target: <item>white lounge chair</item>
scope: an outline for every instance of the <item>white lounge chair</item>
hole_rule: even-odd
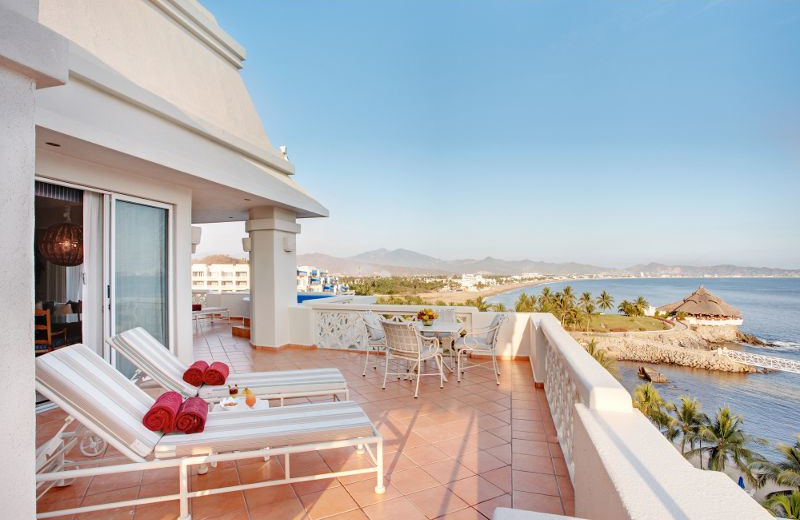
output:
[[[344,394],[344,399],[349,400],[349,391],[345,377],[337,368],[310,369],[263,372],[239,373],[230,373],[225,385],[203,385],[196,387],[184,381],[182,377],[188,366],[179,360],[161,343],[140,326],[121,333],[107,340],[106,344],[121,354],[162,387],[166,389],[178,392],[185,397],[198,396],[211,403],[217,402],[229,396],[227,385],[237,385],[241,388],[248,387],[259,397],[266,399],[279,399],[282,406],[286,398],[331,395],[336,399],[338,394]]]
[[[361,408],[353,402],[336,402],[316,403],[259,410],[210,412],[208,416],[204,432],[192,434],[165,434],[153,432],[143,426],[142,419],[155,400],[83,344],[76,344],[42,356],[36,360],[36,389],[95,434],[101,437],[122,454],[126,460],[120,464],[96,466],[98,459],[83,461],[96,467],[69,469],[77,464],[67,464],[52,442],[45,443],[48,453],[57,453],[50,464],[41,464],[36,479],[40,489],[52,482],[62,485],[71,479],[178,467],[179,493],[38,513],[38,519],[124,507],[132,507],[149,503],[179,500],[181,520],[190,520],[189,499],[201,496],[299,482],[374,472],[377,478],[375,493],[383,493],[383,444],[381,436]],[[247,484],[228,486],[193,492],[189,490],[190,466],[214,465],[218,462],[278,456],[285,456],[283,478]],[[290,454],[339,448],[354,447],[361,453],[366,451],[374,467],[304,476],[291,477]]]

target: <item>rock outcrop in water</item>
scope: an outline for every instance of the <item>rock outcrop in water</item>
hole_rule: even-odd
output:
[[[742,342],[741,333],[736,326],[701,326],[693,329],[686,328],[663,331],[612,333],[605,334],[591,333],[572,333],[579,341],[594,339],[598,347],[608,351],[609,356],[619,360],[671,364],[703,369],[739,373],[761,372],[758,368],[738,363],[718,354],[715,350],[727,344]]]

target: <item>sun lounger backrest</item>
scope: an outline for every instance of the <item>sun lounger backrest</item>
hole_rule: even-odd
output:
[[[183,375],[188,367],[176,357],[161,343],[143,328],[139,327],[117,334],[109,340],[110,345],[145,373],[166,389],[175,391],[186,397],[197,396],[198,388],[183,381]]]
[[[154,400],[84,344],[75,344],[36,358],[36,383],[40,390],[58,404],[72,409],[67,411],[85,426],[100,435],[104,434],[144,458],[151,453],[163,434],[150,431],[143,426],[142,419]]]

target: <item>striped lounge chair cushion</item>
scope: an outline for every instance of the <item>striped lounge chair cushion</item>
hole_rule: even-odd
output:
[[[163,436],[153,452],[157,458],[167,458],[225,452],[237,450],[241,451],[349,439],[363,438],[375,435],[371,421],[356,403],[347,401],[297,405],[256,411],[225,411],[209,413],[204,432],[189,435],[171,434]]]
[[[196,396],[199,388],[191,385],[183,380],[183,375],[188,367],[176,357],[160,342],[140,326],[118,334],[109,340],[110,344],[120,353],[164,388],[180,393],[184,397]]]
[[[152,451],[163,434],[150,431],[142,425],[142,419],[154,400],[89,348],[81,344],[75,344],[36,358],[36,382],[39,389],[58,404],[70,407],[75,411],[66,410],[93,432],[100,430],[142,457],[147,457]]]
[[[241,388],[248,387],[260,396],[269,395],[316,393],[329,393],[344,392],[347,386],[345,378],[337,368],[324,368],[322,369],[309,369],[266,372],[238,373],[231,373],[227,380],[225,385],[216,386],[202,385],[198,395],[207,400],[218,400],[228,396],[227,384],[237,384]]]
[[[112,346],[163,387],[180,393],[185,397],[197,395],[212,402],[228,396],[227,384],[237,384],[240,388],[249,386],[258,396],[276,396],[288,394],[312,394],[345,392],[347,385],[346,380],[338,369],[332,368],[266,372],[231,373],[225,385],[211,386],[203,385],[199,389],[185,382],[182,378],[187,366],[182,363],[162,344],[142,328],[138,327],[118,334],[109,340]]]

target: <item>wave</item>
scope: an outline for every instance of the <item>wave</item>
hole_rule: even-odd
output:
[[[788,341],[773,341],[772,344],[777,347],[783,350],[796,352],[800,352],[800,342]]]

